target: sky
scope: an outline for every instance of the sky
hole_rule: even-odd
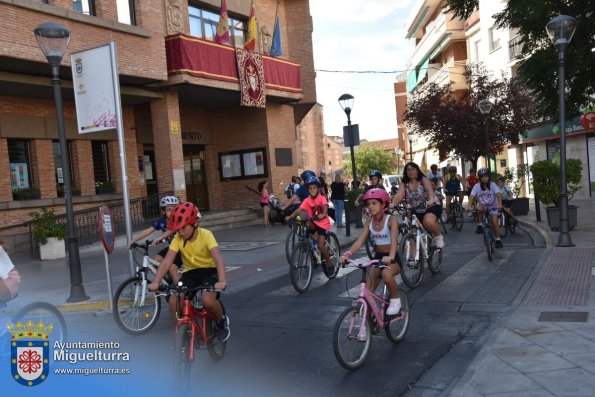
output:
[[[313,35],[314,61],[317,72],[316,82],[317,100],[324,108],[324,131],[326,135],[342,135],[342,127],[347,124],[347,118],[337,99],[346,92],[355,97],[351,117],[352,124],[359,124],[360,138],[370,140],[393,139],[397,137],[397,129],[394,92],[394,83],[399,73],[328,73],[320,70],[339,70],[404,71],[414,46],[412,40],[406,39],[404,26],[409,13],[414,4],[414,0],[310,0],[310,7],[314,28]]]

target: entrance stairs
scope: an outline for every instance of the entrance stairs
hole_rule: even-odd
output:
[[[225,210],[207,211],[201,211],[201,218],[199,222],[200,227],[203,227],[212,231],[232,229],[255,225],[259,225],[263,224],[262,213],[259,209],[252,209]]]

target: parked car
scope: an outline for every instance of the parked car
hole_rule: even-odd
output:
[[[400,175],[384,175],[383,178],[383,185],[385,189],[389,194],[393,194],[391,191],[394,182],[397,190],[399,186]]]

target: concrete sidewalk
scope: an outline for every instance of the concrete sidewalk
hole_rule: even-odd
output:
[[[554,247],[558,240],[558,233],[548,230],[545,209],[541,209],[543,222],[535,222],[535,212],[532,201],[529,215],[518,217],[523,227],[531,227],[543,235],[547,245],[539,264],[509,310],[496,325],[491,333],[478,342],[479,352],[467,370],[445,390],[418,389],[413,395],[490,396],[595,396],[595,285],[592,281],[595,275],[595,200],[575,200],[570,203],[578,206],[578,225],[570,234],[575,247],[569,248]]]

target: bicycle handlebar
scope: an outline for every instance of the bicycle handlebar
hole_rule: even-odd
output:
[[[210,285],[201,284],[193,288],[187,288],[183,285],[160,285],[157,291],[168,293],[171,291],[187,293],[196,292],[201,290],[205,290],[209,292],[224,292],[224,289],[215,289],[214,286]]]
[[[362,269],[377,265],[378,264],[382,264],[382,262],[381,261],[377,259],[373,259],[367,262],[359,262],[355,260],[349,259],[351,258],[346,258],[347,261],[350,266],[355,267]],[[342,268],[345,268],[346,264],[344,263],[345,264],[341,264]],[[391,258],[391,264],[396,263]]]

